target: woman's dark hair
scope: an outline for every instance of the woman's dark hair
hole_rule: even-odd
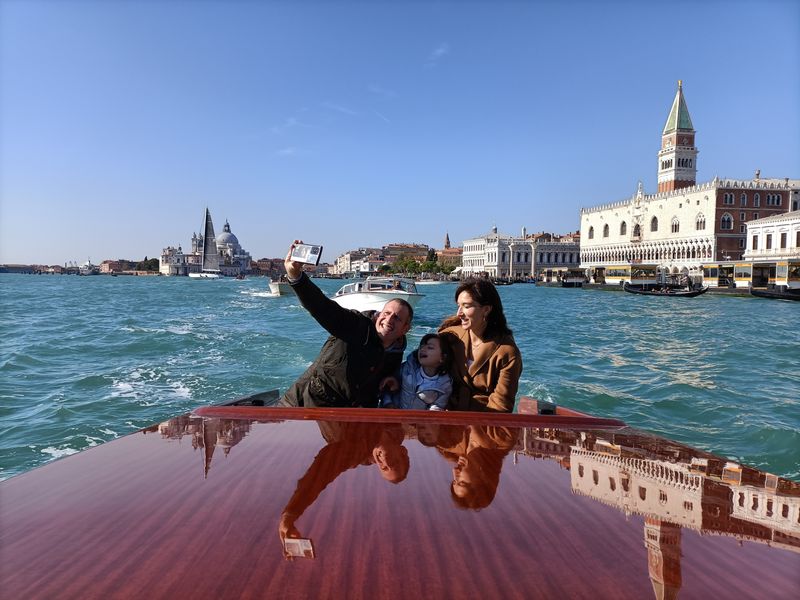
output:
[[[483,306],[490,305],[492,308],[487,317],[486,335],[490,338],[495,338],[504,335],[511,335],[512,332],[508,326],[506,318],[503,311],[502,302],[496,287],[488,279],[474,278],[469,278],[460,284],[456,290],[454,298],[457,303],[461,293],[466,291],[472,298],[477,303]]]
[[[420,342],[419,347],[425,344],[432,339],[438,339],[440,344],[442,359],[442,363],[437,371],[440,374],[446,374],[450,372],[451,364],[452,366],[453,354],[452,349],[448,341],[442,336],[436,333],[430,333],[425,335],[424,335]]]

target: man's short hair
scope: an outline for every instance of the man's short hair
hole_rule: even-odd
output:
[[[408,322],[410,323],[413,319],[414,314],[414,310],[411,304],[405,300],[401,298],[393,298],[388,300],[384,306],[384,310],[389,303],[395,302],[400,304],[406,308],[409,314]]]

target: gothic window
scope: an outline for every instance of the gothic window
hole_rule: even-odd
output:
[[[733,230],[733,219],[731,215],[726,213],[721,217],[720,228],[722,230]]]
[[[723,197],[723,204],[728,205],[733,205],[734,203],[734,195],[731,193],[725,193]]]
[[[640,237],[641,233],[640,225],[638,224],[637,223],[634,227],[633,234],[634,237]]]
[[[678,233],[679,231],[679,221],[677,218],[673,218],[671,225],[671,232],[674,233]]]
[[[626,235],[627,227],[626,223],[627,222],[623,221],[620,226],[620,235],[622,236]]]
[[[650,228],[651,232],[655,232],[658,231],[658,219],[654,216],[651,221]]]
[[[594,230],[593,226],[589,228],[588,237],[589,239],[593,239],[594,237]]]
[[[704,230],[705,228],[705,218],[703,214],[701,212],[696,218],[696,230]]]
[[[760,207],[760,195],[759,193],[755,193],[754,195],[753,204],[754,207]]]
[[[605,224],[603,230],[603,237],[608,237],[609,235],[609,225],[607,224]]]
[[[746,193],[742,193],[740,199],[740,205],[743,207],[747,206],[747,200]]]

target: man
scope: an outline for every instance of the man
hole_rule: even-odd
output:
[[[321,407],[378,407],[380,381],[397,370],[401,363],[406,343],[405,335],[410,329],[414,309],[405,301],[400,299],[389,300],[381,311],[358,312],[345,309],[326,296],[302,270],[302,264],[291,260],[292,248],[301,241],[296,241],[290,248],[285,261],[287,277],[302,304],[320,325],[331,334],[314,362],[289,389],[281,401],[281,405]]]

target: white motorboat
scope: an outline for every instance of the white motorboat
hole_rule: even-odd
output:
[[[281,281],[274,281],[270,280],[269,285],[270,292],[275,295],[295,295],[294,289],[292,287],[287,281],[279,280]]]
[[[405,300],[413,307],[425,296],[417,292],[415,282],[411,279],[396,277],[369,277],[364,280],[356,281],[345,285],[334,294],[333,299],[342,307],[361,311],[370,310],[381,310],[388,300],[399,298]]]

